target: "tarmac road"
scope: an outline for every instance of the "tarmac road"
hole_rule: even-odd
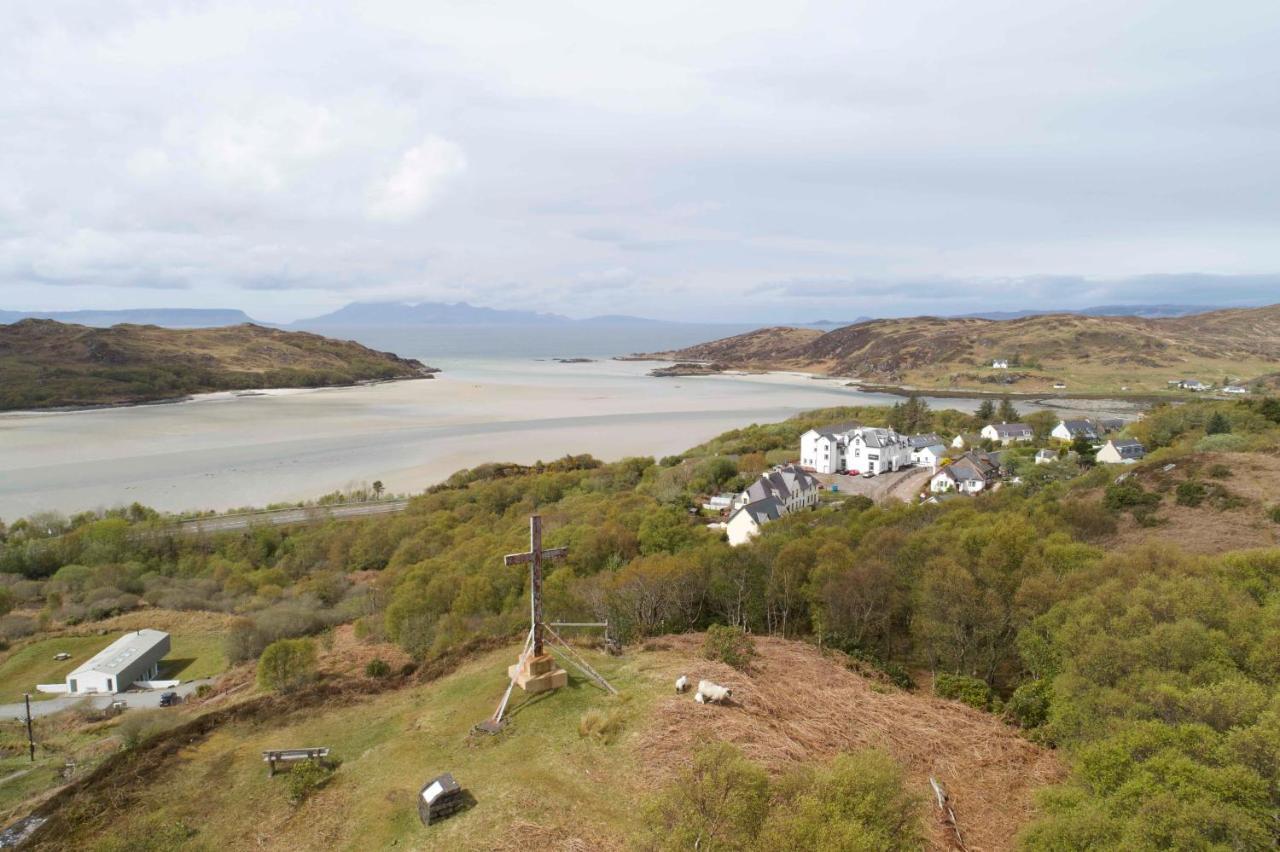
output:
[[[64,696],[31,702],[31,714],[33,718],[50,715],[74,706],[85,700],[95,707],[101,709],[110,705],[113,700],[124,700],[130,709],[160,707],[160,696],[165,692],[172,691],[183,697],[193,694],[200,685],[213,682],[211,678],[188,681],[170,689],[142,690],[117,694],[109,694]],[[15,719],[25,721],[25,702],[0,705],[0,719]]]

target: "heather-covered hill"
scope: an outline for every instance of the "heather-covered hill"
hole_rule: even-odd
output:
[[[107,328],[94,328],[48,320],[28,319],[0,327],[0,410],[137,403],[172,398],[199,392],[280,387],[317,387],[375,380],[426,377],[435,371],[417,361],[373,350],[352,341],[342,341],[304,332],[290,332],[248,324],[217,328],[169,329],[156,326],[122,324]]]

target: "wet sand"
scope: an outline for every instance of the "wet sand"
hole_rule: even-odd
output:
[[[391,493],[414,493],[462,468],[492,461],[534,462],[573,453],[590,453],[602,459],[677,453],[734,427],[783,419],[797,412],[825,406],[891,404],[897,397],[862,392],[830,382],[792,374],[656,379],[643,375],[654,365],[618,362],[568,364],[526,361],[480,362],[453,369],[430,380],[244,396],[215,394],[182,403],[72,412],[0,414],[0,518],[11,519],[48,509],[69,513],[139,502],[163,510],[221,509],[304,499],[381,480]],[[936,400],[935,406],[973,410],[976,400]]]

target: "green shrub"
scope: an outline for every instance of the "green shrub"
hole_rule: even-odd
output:
[[[965,675],[944,673],[940,673],[935,676],[934,691],[937,696],[948,699],[958,700],[975,708],[985,710],[990,706],[991,691],[987,683],[977,678]]]
[[[1052,685],[1048,680],[1038,679],[1023,684],[1016,688],[1005,705],[1004,710],[1006,717],[1022,728],[1035,728],[1044,724],[1048,719],[1052,695]]]
[[[798,850],[876,850],[880,852],[901,852],[922,848],[921,798],[909,792],[903,769],[883,751],[870,750],[836,757],[830,766],[815,773],[791,800],[778,805],[769,817],[756,848],[764,852],[794,852]]]
[[[697,849],[701,852],[728,852],[751,847],[758,836],[769,807],[769,782],[764,770],[749,761],[731,744],[720,742],[701,747],[694,755],[691,766],[678,773],[670,784],[647,807],[649,834],[642,848],[675,852]]]
[[[288,774],[288,793],[289,801],[296,806],[301,804],[308,796],[328,783],[334,772],[332,766],[318,759],[308,759],[295,764]]]
[[[257,677],[258,684],[261,688],[285,692],[298,688],[311,680],[315,673],[315,660],[316,654],[314,641],[310,639],[283,639],[275,641],[264,650],[258,662]]]
[[[746,670],[757,655],[753,639],[740,628],[723,625],[712,625],[707,630],[702,651],[704,658],[714,661],[720,661],[740,670]]]
[[[1178,484],[1175,494],[1177,503],[1184,506],[1193,507],[1199,506],[1203,501],[1207,493],[1205,485],[1196,481],[1185,481]]]
[[[202,699],[208,697],[213,691],[213,685],[206,683],[198,685],[195,692],[196,697]]]
[[[1231,468],[1227,465],[1221,463],[1217,463],[1210,466],[1208,470],[1208,475],[1213,478],[1218,479],[1222,479],[1231,478],[1233,474]]]
[[[389,664],[380,658],[374,658],[367,663],[364,670],[366,676],[373,678],[383,678],[388,676],[391,672],[391,668]]]
[[[1145,491],[1139,483],[1130,480],[1120,483],[1113,483],[1107,486],[1104,493],[1103,504],[1106,508],[1116,511],[1141,506],[1154,506],[1161,501],[1159,495]]]
[[[1271,507],[1268,512],[1268,515],[1271,521],[1280,525],[1280,503]]]

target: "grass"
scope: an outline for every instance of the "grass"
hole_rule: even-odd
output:
[[[623,836],[638,827],[634,804],[643,795],[631,752],[622,745],[660,691],[657,680],[646,676],[644,658],[623,662],[591,653],[587,658],[631,698],[621,702],[574,674],[565,689],[535,697],[513,696],[509,728],[496,737],[471,735],[472,726],[490,715],[505,687],[505,667],[517,653],[513,649],[489,654],[436,683],[390,692],[349,706],[309,708],[276,724],[240,723],[225,726],[183,752],[182,765],[160,769],[144,795],[146,806],[131,809],[107,827],[86,824],[86,836],[68,842],[128,837],[151,815],[200,827],[194,847],[214,849],[256,847],[350,849],[419,848],[488,849],[519,846],[521,821],[581,839],[594,849],[601,838]],[[331,781],[299,807],[290,804],[287,777],[268,778],[260,758],[261,749],[327,745],[340,764]],[[475,808],[428,829],[420,824],[416,808],[416,793],[427,780],[448,770],[478,799]],[[610,738],[580,735],[579,722],[597,711],[609,718]],[[616,790],[618,795],[601,796],[601,787]]]
[[[104,635],[75,635],[38,639],[16,647],[0,658],[0,703],[21,702],[24,692],[30,691],[33,701],[44,700],[57,696],[36,692],[36,683],[64,683],[67,674],[86,661],[120,635],[124,630],[113,630]],[[213,676],[227,669],[222,633],[208,631],[189,633],[173,633],[171,652],[161,664],[161,678],[189,680]],[[60,651],[71,653],[71,659],[57,662],[53,656]]]

